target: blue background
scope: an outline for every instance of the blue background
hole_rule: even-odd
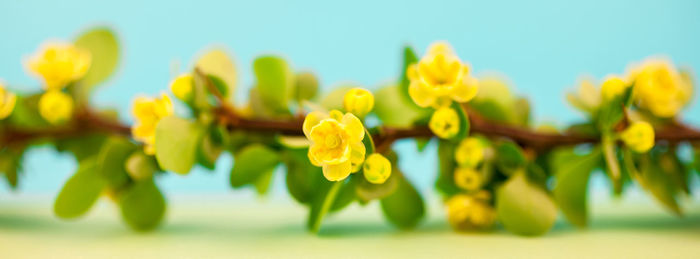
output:
[[[213,44],[227,47],[234,54],[240,76],[237,101],[242,102],[252,82],[251,60],[259,54],[281,54],[290,60],[295,69],[309,69],[320,75],[323,89],[327,91],[342,82],[356,82],[371,89],[396,78],[399,72],[401,46],[409,43],[421,52],[434,40],[449,40],[462,59],[470,62],[475,72],[500,71],[513,81],[518,92],[532,99],[536,120],[563,124],[582,118],[564,101],[564,95],[584,73],[599,78],[612,73],[623,73],[627,65],[651,55],[664,54],[678,64],[700,69],[700,1],[482,1],[341,1],[201,1],[177,3],[173,1],[83,1],[77,0],[47,1],[25,0],[20,1],[0,0],[0,76],[16,90],[27,91],[39,89],[37,80],[26,74],[20,62],[48,38],[71,40],[83,29],[95,25],[109,25],[118,32],[123,48],[122,58],[118,72],[96,95],[94,102],[102,107],[119,107],[125,122],[132,121],[128,111],[132,97],[139,94],[155,94],[166,89],[171,77],[191,66],[191,60],[204,48]],[[33,150],[26,158],[20,189],[26,193],[55,193],[75,168],[74,160],[44,147]],[[158,180],[167,193],[229,193],[228,172],[233,160],[227,156],[220,160],[218,170],[212,173],[199,169],[187,176],[168,175]],[[435,146],[431,145],[426,153],[417,154],[409,141],[396,144],[403,158],[401,165],[424,193],[431,189],[435,175]],[[685,115],[686,120],[700,126],[700,107],[693,105]],[[283,195],[281,173],[275,183],[274,195]],[[2,193],[9,189],[2,183]]]

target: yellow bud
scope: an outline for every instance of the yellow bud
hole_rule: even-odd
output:
[[[16,102],[16,96],[14,93],[7,91],[4,85],[0,81],[0,119],[4,119],[8,117],[12,112],[15,106]]]
[[[455,230],[462,231],[487,230],[495,223],[496,217],[496,213],[493,207],[486,201],[471,195],[457,194],[449,199],[446,204],[446,206],[448,221]]]
[[[361,88],[353,88],[348,91],[344,96],[343,103],[344,109],[348,112],[352,113],[361,118],[367,114],[373,109],[374,103],[374,97],[372,93],[365,89]]]
[[[483,181],[483,176],[477,171],[471,168],[457,168],[454,173],[454,180],[456,185],[461,188],[468,191],[473,191],[477,190],[482,187]]]
[[[601,93],[603,97],[603,100],[611,100],[617,97],[622,95],[626,90],[628,86],[621,78],[617,77],[610,77],[604,81],[601,87]]]
[[[654,140],[655,136],[653,127],[648,123],[643,121],[635,122],[622,132],[620,136],[624,143],[631,149],[637,152],[641,153],[646,152],[651,149],[654,145]]]
[[[193,93],[193,78],[191,74],[187,73],[179,76],[174,79],[170,84],[170,88],[174,95],[179,99],[186,102],[192,99]]]
[[[474,137],[470,137],[461,141],[457,148],[455,152],[455,159],[457,163],[463,166],[474,168],[484,159],[484,145],[480,139]]]
[[[385,182],[390,176],[392,170],[390,161],[382,155],[377,153],[373,153],[366,159],[363,166],[363,170],[365,179],[371,183],[376,184],[381,184]]]
[[[429,127],[434,134],[439,137],[445,139],[450,138],[454,136],[459,132],[460,120],[458,115],[456,111],[449,107],[443,107],[436,110],[433,114],[429,122]]]
[[[73,100],[70,95],[69,95],[57,90],[50,90],[42,95],[39,100],[38,105],[40,115],[47,121],[52,124],[57,124],[65,122],[71,118],[73,110]]]
[[[86,50],[77,47],[70,43],[50,43],[45,45],[40,50],[28,59],[27,66],[29,70],[43,79],[47,90],[60,90],[68,84],[83,77],[89,68],[91,63],[91,54]]]

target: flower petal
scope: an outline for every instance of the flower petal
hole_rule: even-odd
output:
[[[338,181],[342,180],[346,178],[350,175],[351,171],[351,163],[349,160],[343,163],[332,165],[327,164],[323,165],[323,171],[324,177],[330,181]]]
[[[412,81],[409,87],[409,94],[411,98],[418,106],[423,107],[429,107],[435,101],[435,97],[433,93],[428,89],[426,85],[419,80],[415,80],[417,81]]]
[[[454,89],[452,93],[452,97],[454,101],[461,102],[468,102],[476,96],[478,89],[478,83],[477,79],[471,76],[465,76],[460,84],[456,84]]]
[[[328,117],[325,113],[318,111],[314,111],[307,114],[307,115],[303,123],[303,131],[306,137],[310,139],[310,133],[312,128],[317,125],[324,119]]]
[[[356,116],[351,113],[346,113],[342,118],[342,119],[341,123],[345,125],[345,129],[350,136],[353,141],[351,142],[360,141],[364,138],[364,133],[365,133],[363,124],[362,123]]]
[[[366,149],[363,143],[358,141],[359,142],[352,143],[351,146],[350,160],[352,167],[352,172],[356,172],[360,170],[361,168],[362,163],[364,162],[366,153]]]

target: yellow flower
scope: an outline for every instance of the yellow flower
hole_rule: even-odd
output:
[[[455,170],[454,175],[454,180],[456,185],[461,188],[468,191],[473,191],[477,190],[482,187],[483,181],[483,176],[477,171],[472,168],[461,167]]]
[[[362,118],[372,110],[374,105],[374,97],[372,93],[365,89],[361,88],[353,88],[348,91],[344,96],[343,103],[344,109],[348,112],[352,113],[358,117]]]
[[[358,171],[360,169],[365,157],[365,147],[362,142],[365,132],[362,122],[354,115],[350,113],[342,114],[340,111],[334,110],[327,114],[316,111],[309,113],[306,117],[303,123],[303,131],[305,135],[312,143],[309,149],[308,156],[312,164],[322,167],[325,178],[331,181],[339,181],[348,177],[350,173]]]
[[[390,177],[392,168],[389,160],[380,154],[374,153],[369,155],[363,165],[363,170],[365,179],[371,183],[376,184],[382,184]]]
[[[187,73],[179,76],[174,79],[170,84],[170,88],[174,95],[179,99],[186,102],[192,99],[193,89],[194,88],[193,83],[193,78],[191,74]]]
[[[415,103],[422,107],[427,107],[431,106],[435,108],[448,106],[453,100],[459,102],[467,102],[472,99],[476,95],[478,88],[478,83],[476,79],[469,75],[469,67],[460,60],[458,56],[454,53],[448,43],[444,42],[437,42],[430,46],[426,55],[420,59],[418,63],[412,65],[407,68],[407,75],[410,81],[409,94]]]
[[[649,59],[644,62],[630,71],[630,79],[634,81],[635,89],[634,95],[637,105],[648,110],[656,116],[664,118],[669,118],[674,116],[690,101],[692,94],[692,84],[689,80],[676,70],[674,66],[668,61],[663,59]]]
[[[567,94],[567,99],[570,104],[583,111],[590,112],[597,110],[601,103],[601,99],[602,94],[598,90],[594,81],[590,78],[582,78],[580,82],[576,92]]]
[[[156,126],[159,121],[163,118],[173,114],[173,106],[171,100],[166,94],[162,94],[160,99],[147,97],[138,97],[134,100],[132,108],[132,113],[135,118],[135,123],[132,127],[132,134],[136,140],[140,141],[145,144],[144,153],[151,155],[155,154],[155,146],[154,148]]]
[[[437,136],[441,138],[446,139],[450,138],[454,136],[459,132],[460,120],[458,115],[456,111],[449,107],[441,107],[434,112],[429,122],[429,127],[433,133]]]
[[[653,127],[648,123],[643,121],[639,121],[633,123],[626,129],[620,134],[620,136],[624,143],[631,149],[637,152],[644,153],[651,149],[654,145],[654,140],[655,136]]]
[[[43,79],[45,83],[45,88],[49,90],[58,90],[64,87],[71,82],[81,78],[85,75],[91,63],[91,54],[87,51],[79,48],[69,43],[49,43],[28,59],[27,65],[29,70]]]
[[[460,142],[455,152],[455,159],[457,162],[459,164],[466,167],[475,168],[484,158],[484,149],[485,147],[481,140],[475,137],[468,137]]]
[[[603,82],[601,88],[601,92],[603,99],[608,101],[622,95],[627,90],[628,84],[619,77],[611,76]]]
[[[4,119],[8,117],[12,112],[16,103],[16,95],[13,93],[7,90],[2,82],[0,82],[0,119]]]
[[[62,92],[58,90],[50,90],[42,95],[39,100],[38,105],[40,115],[47,121],[52,124],[59,124],[65,122],[71,118],[74,104],[71,96]]]
[[[496,217],[496,213],[494,209],[482,196],[488,196],[488,193],[478,193],[474,195],[458,194],[452,197],[447,201],[446,206],[448,221],[454,229],[461,231],[480,230],[485,230],[491,227],[495,223]]]

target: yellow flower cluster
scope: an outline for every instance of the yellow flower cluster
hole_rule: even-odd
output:
[[[629,73],[630,81],[634,81],[634,97],[637,105],[648,110],[656,116],[664,118],[674,117],[690,100],[692,96],[692,85],[691,80],[679,72],[669,61],[663,59],[653,58],[647,60],[631,69]]]
[[[437,108],[448,106],[453,100],[459,102],[468,102],[476,95],[478,88],[476,79],[469,74],[469,69],[468,65],[464,64],[454,52],[447,42],[437,42],[430,46],[425,56],[421,58],[419,62],[408,67],[407,71],[407,75],[410,81],[409,94],[415,103],[422,107],[427,107],[431,106]]]
[[[343,104],[345,111],[352,113],[358,117],[362,118],[366,115],[373,109],[374,105],[374,97],[371,92],[365,89],[361,88],[352,88],[344,95]]]
[[[136,140],[143,142],[145,145],[144,151],[146,154],[153,155],[155,154],[155,134],[157,123],[163,118],[173,114],[173,105],[170,99],[166,94],[162,94],[161,98],[137,97],[134,101],[132,108],[132,113],[135,118],[135,123],[132,127],[132,134]]]
[[[366,150],[362,141],[365,136],[365,130],[363,124],[356,116],[351,113],[342,114],[340,111],[334,110],[328,114],[317,111],[312,112],[307,115],[303,123],[303,131],[305,135],[312,143],[308,152],[308,157],[313,165],[322,167],[325,178],[331,181],[339,181],[348,177],[351,173],[359,171],[365,159]]]
[[[193,83],[193,78],[191,74],[185,73],[175,78],[170,84],[170,88],[174,96],[183,101],[187,102],[192,99],[193,95],[194,88]]]
[[[458,166],[454,173],[454,180],[456,185],[462,189],[471,192],[479,190],[482,186],[484,182],[484,175],[476,169],[484,160],[487,147],[485,143],[480,138],[474,137],[468,137],[460,142],[455,151],[455,161],[457,162]]]
[[[382,184],[390,177],[392,168],[389,160],[380,154],[374,153],[369,155],[363,165],[363,170],[365,178],[368,182],[375,184]]]
[[[16,102],[16,95],[5,88],[4,84],[0,81],[0,119],[4,119],[8,117],[12,112],[15,106]]]
[[[40,98],[38,103],[39,113],[45,120],[52,124],[59,124],[63,123],[67,121],[72,117],[74,104],[71,96],[59,90],[49,90],[43,94]]]
[[[79,48],[69,43],[48,43],[37,52],[34,56],[30,57],[27,63],[28,69],[43,79],[47,90],[57,90],[61,89],[73,81],[81,78],[85,75],[89,68],[91,63],[91,54],[87,51]]]
[[[490,194],[484,190],[473,195],[462,194],[458,194],[452,197],[446,202],[446,206],[448,222],[451,224],[453,228],[459,231],[486,230],[493,226],[496,220],[496,213],[493,207],[489,204]]]
[[[620,132],[620,137],[627,146],[631,149],[637,152],[642,153],[649,151],[654,145],[655,136],[653,127],[648,123],[643,121],[639,121],[633,123],[621,133]]]

